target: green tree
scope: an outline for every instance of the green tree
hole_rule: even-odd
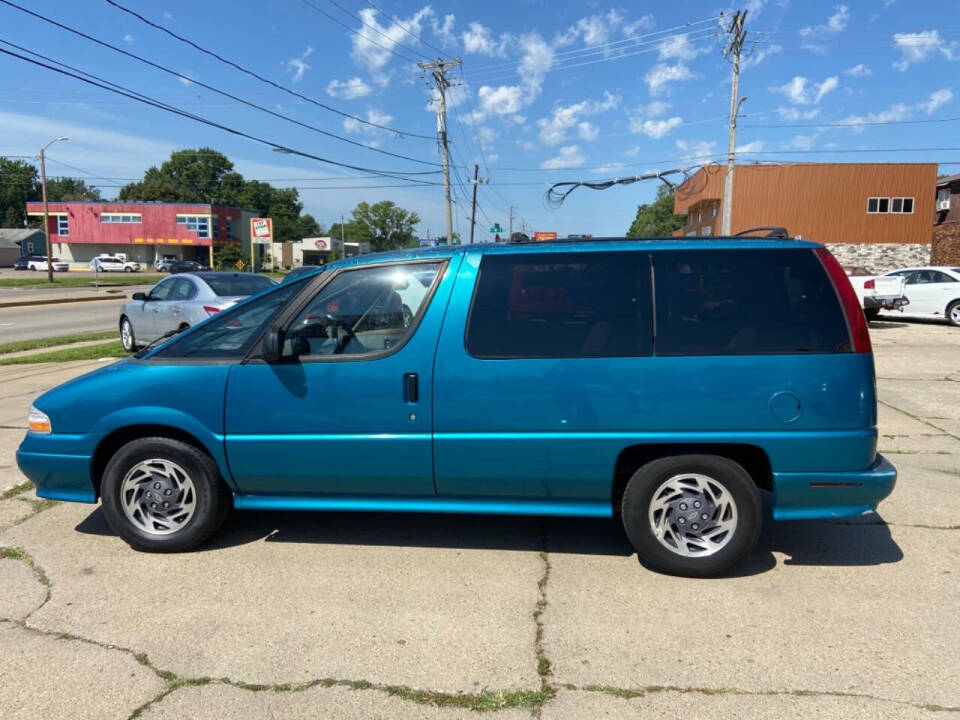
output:
[[[327,232],[327,235],[332,238],[342,238],[347,243],[370,242],[373,238],[369,235],[366,227],[351,220],[343,224],[341,233],[341,223],[334,223]]]
[[[238,260],[242,259],[249,264],[249,258],[244,256],[243,252],[237,245],[229,244],[216,248],[214,252],[214,265],[216,270],[236,270],[235,264]]]
[[[657,197],[653,203],[639,205],[635,218],[627,232],[627,237],[670,237],[675,230],[682,228],[685,224],[685,215],[673,215],[674,201],[674,191],[666,185],[661,185],[657,191]]]
[[[103,200],[100,191],[97,187],[87,185],[84,179],[68,177],[47,180],[47,191],[48,201],[86,201],[95,202]]]
[[[39,199],[39,186],[38,173],[36,167],[21,160],[10,160],[0,156],[0,227],[11,228],[19,228],[24,227],[26,216],[26,202],[30,200]]]
[[[361,201],[352,212],[353,222],[367,239],[371,242],[371,250],[378,251],[410,247],[414,247],[419,243],[413,229],[421,221],[416,212],[406,210],[397,206],[391,201],[382,201],[372,205]]]

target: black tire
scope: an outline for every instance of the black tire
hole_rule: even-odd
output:
[[[122,316],[120,322],[120,329],[121,343],[124,350],[129,353],[134,353],[137,349],[137,345],[135,335],[130,320],[126,316]],[[125,323],[128,326],[129,342],[125,341],[123,329]]]
[[[637,552],[640,563],[657,572],[673,575],[704,578],[722,575],[743,560],[754,549],[760,534],[763,520],[760,494],[752,478],[738,463],[720,456],[691,454],[661,458],[647,463],[637,470],[627,484],[621,504],[622,519],[626,533]],[[685,556],[669,548],[655,536],[650,516],[651,504],[657,491],[668,481],[686,474],[695,474],[705,476],[726,490],[732,498],[736,511],[736,524],[723,545],[712,554],[695,557]]]
[[[124,272],[131,273],[129,272],[133,272],[132,268],[128,267],[124,267]]]
[[[133,548],[141,551],[167,553],[188,551],[204,543],[220,528],[231,507],[230,493],[221,477],[216,464],[210,456],[191,445],[178,440],[162,437],[149,437],[131,441],[120,448],[109,461],[103,475],[101,490],[103,508],[108,522],[113,530]],[[121,493],[124,477],[140,463],[153,459],[174,463],[186,473],[192,483],[195,494],[195,507],[192,516],[179,528],[169,534],[154,534],[143,529],[130,518],[124,510]]]
[[[960,327],[960,300],[955,300],[949,304],[946,310],[945,317],[950,324],[956,327]]]
[[[878,308],[864,309],[864,314],[868,322],[872,322],[878,319],[880,311]]]

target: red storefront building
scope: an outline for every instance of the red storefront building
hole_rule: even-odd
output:
[[[95,257],[102,254],[123,255],[128,259],[150,266],[160,259],[187,259],[212,264],[213,249],[228,244],[239,244],[249,255],[250,241],[250,219],[257,215],[254,211],[208,204],[145,202],[52,202],[48,204],[49,228],[53,256],[77,265],[86,265]],[[27,215],[43,218],[43,203],[30,201],[27,205]],[[44,253],[46,249],[36,248],[33,252]]]

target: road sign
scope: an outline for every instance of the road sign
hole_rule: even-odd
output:
[[[498,234],[503,232],[503,228],[498,224],[500,223],[495,223],[493,227],[492,228],[491,227],[489,232],[493,233]]]
[[[253,244],[269,245],[272,241],[272,218],[251,218],[251,236]]]
[[[557,233],[549,231],[538,231],[534,233],[534,241],[540,241],[553,240],[557,239]]]
[[[238,270],[241,271],[246,267],[246,265],[242,259],[238,259],[235,265]]]

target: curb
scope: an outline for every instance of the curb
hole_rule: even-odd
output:
[[[5,308],[57,304],[61,304],[77,302],[85,302],[109,300],[124,300],[128,299],[126,293],[109,296],[85,296],[47,299],[29,300],[0,301],[0,309]]]

